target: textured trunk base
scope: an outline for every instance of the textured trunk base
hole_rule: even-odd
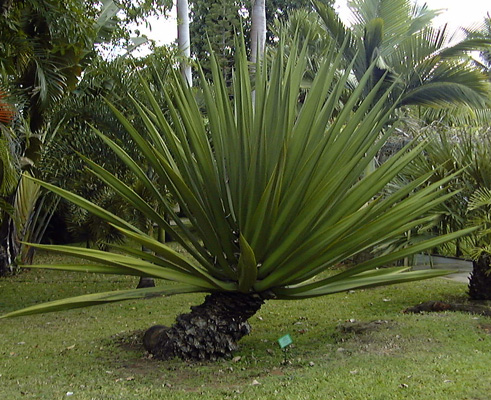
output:
[[[491,275],[489,271],[491,267],[491,257],[488,255],[483,255],[478,260],[473,262],[473,269],[471,275],[469,279],[469,295],[471,299],[476,300],[491,300]]]
[[[182,314],[177,317],[176,322],[172,327],[158,326],[151,327],[144,335],[144,346],[155,358],[164,360],[178,357],[185,360],[214,360],[230,356],[238,347],[237,342],[250,332],[251,328],[247,320],[257,312],[265,301],[260,296],[237,293],[214,293],[207,296],[203,304],[191,308],[191,312],[187,314]]]

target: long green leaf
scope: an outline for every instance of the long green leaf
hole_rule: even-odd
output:
[[[215,286],[200,277],[188,273],[172,262],[167,260],[162,260],[166,267],[156,265],[141,259],[124,255],[97,250],[71,246],[51,245],[29,244],[33,247],[88,260],[108,266],[116,266],[115,271],[119,271],[119,267],[127,268],[139,273],[140,276],[146,276],[190,284],[207,288],[214,288]]]
[[[199,287],[188,285],[173,285],[171,286],[146,288],[106,292],[101,293],[84,295],[45,303],[29,307],[0,316],[0,319],[14,317],[45,313],[50,312],[61,311],[115,302],[138,299],[150,298],[158,296],[167,296],[179,294],[202,292],[207,291]]]
[[[386,273],[381,272],[376,274],[372,274],[367,276],[356,276],[320,286],[313,289],[299,292],[294,289],[284,288],[272,289],[273,293],[280,299],[288,300],[309,298],[332,294],[350,290],[402,283],[448,275],[457,272],[453,270],[426,270],[407,272],[400,272],[394,273],[393,269],[388,269]]]
[[[42,181],[32,177],[27,178],[37,183],[41,186],[55,193],[69,201],[85,209],[91,213],[117,226],[121,226],[126,228],[137,232],[142,233],[141,231],[126,221],[101,207],[87,200],[80,196],[63,189],[51,184]]]
[[[238,288],[240,292],[244,293],[248,293],[256,281],[257,277],[257,264],[255,255],[253,250],[247,241],[241,233],[239,239],[241,252],[238,263]]]

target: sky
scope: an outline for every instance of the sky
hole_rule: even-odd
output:
[[[434,25],[439,26],[443,25],[447,22],[451,32],[457,30],[459,26],[468,27],[480,22],[482,22],[487,13],[491,13],[491,0],[427,0],[417,2],[420,4],[426,3],[430,9],[441,9],[444,11],[434,21]],[[152,27],[151,31],[143,27],[139,28],[142,33],[155,40],[160,44],[170,44],[175,40],[177,31],[175,9],[174,9],[170,17],[166,19],[154,20],[150,21]],[[346,7],[347,0],[336,0],[336,8],[342,16],[346,14],[347,6]]]

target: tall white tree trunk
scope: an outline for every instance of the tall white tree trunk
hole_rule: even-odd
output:
[[[190,45],[189,22],[189,13],[188,0],[177,0],[176,4],[177,12],[177,27],[178,31],[177,36],[178,47],[182,55],[188,59],[190,58]],[[192,80],[191,67],[189,63],[185,61],[182,61],[180,67],[182,76],[186,79],[190,86],[192,86]]]
[[[257,56],[262,57],[264,50],[266,39],[266,15],[265,0],[252,0],[251,32],[251,61],[256,63]]]

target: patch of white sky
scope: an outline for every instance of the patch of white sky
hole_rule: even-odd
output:
[[[446,24],[448,25],[448,31],[453,32],[458,31],[459,27],[469,28],[483,23],[484,19],[488,13],[491,14],[491,1],[487,0],[428,0],[416,2],[421,5],[426,3],[429,8],[435,10],[441,10],[441,14],[436,17],[433,21],[434,27],[441,27]],[[156,41],[157,45],[168,45],[175,41],[177,33],[177,20],[175,6],[167,16],[153,17],[148,20],[146,24],[138,26],[140,33]],[[335,9],[344,21],[348,21],[350,12],[347,4],[348,0],[336,0],[335,5]],[[148,50],[143,52],[145,54]]]

